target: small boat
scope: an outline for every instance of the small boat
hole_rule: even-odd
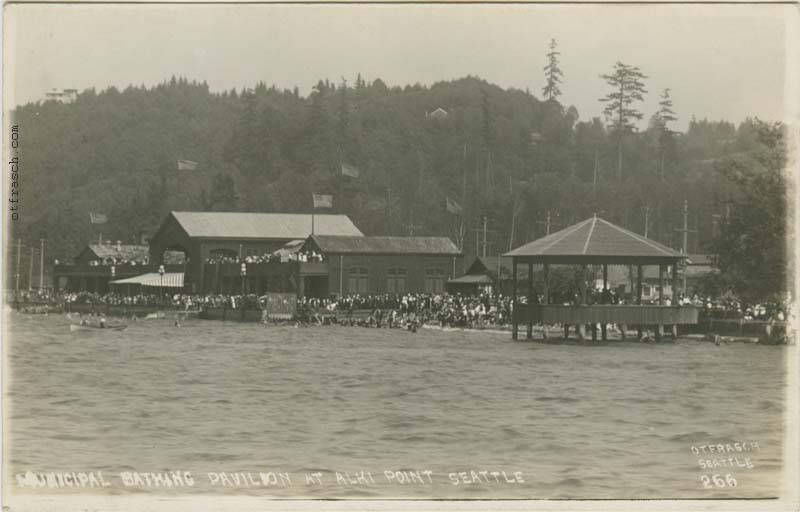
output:
[[[120,331],[126,329],[128,325],[111,325],[104,327],[97,325],[90,325],[70,324],[70,332],[86,331],[103,330]]]

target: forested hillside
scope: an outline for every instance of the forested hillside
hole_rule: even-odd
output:
[[[545,101],[526,91],[503,89],[474,76],[427,86],[391,87],[378,79],[368,82],[358,77],[349,82],[320,81],[308,97],[260,83],[250,90],[211,93],[207,85],[174,78],[155,87],[82,91],[74,103],[43,102],[21,106],[12,115],[20,130],[20,219],[12,226],[24,244],[37,246],[40,238],[46,239],[48,260],[71,257],[101,230],[105,239],[131,241],[140,232],[152,233],[168,210],[213,210],[311,212],[311,193],[333,194],[335,212],[347,213],[366,234],[416,234],[448,236],[474,255],[478,243],[475,231],[487,217],[489,254],[503,251],[544,234],[549,211],[552,232],[595,213],[611,221],[677,248],[680,243],[684,199],[689,205],[689,252],[707,251],[717,225],[729,214],[739,186],[719,171],[734,160],[761,150],[756,120],[736,126],[724,121],[691,121],[686,133],[674,132],[667,123],[692,115],[666,99],[661,112],[642,112],[650,122],[646,131],[623,125],[622,136],[614,120],[597,117],[610,102],[598,102],[597,111],[583,113],[559,102],[558,91],[545,91]],[[90,225],[89,212],[105,213],[107,225]],[[195,170],[178,170],[179,158],[199,162]],[[358,177],[343,175],[342,164],[358,169]],[[456,203],[446,209],[446,198]],[[597,91],[599,100],[609,91]]]

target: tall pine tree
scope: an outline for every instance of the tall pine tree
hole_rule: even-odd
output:
[[[664,166],[667,153],[674,147],[674,133],[667,124],[677,120],[677,116],[673,110],[673,103],[669,93],[670,89],[666,88],[661,95],[659,103],[659,110],[656,115],[656,121],[659,134],[660,177],[663,182],[664,176]]]
[[[673,103],[669,93],[671,89],[665,88],[660,97],[658,114],[659,126],[662,131],[672,133],[667,124],[677,120],[675,113],[672,109],[673,107]]]
[[[558,58],[560,54],[557,50],[557,43],[555,39],[551,39],[549,46],[550,51],[547,55],[548,60],[548,64],[543,68],[545,73],[546,81],[546,85],[542,90],[543,96],[550,100],[556,100],[562,94],[559,86],[562,82],[561,78],[563,74],[559,67]]]
[[[635,130],[634,120],[642,120],[643,114],[634,108],[633,104],[644,99],[643,95],[647,92],[642,81],[647,78],[638,67],[627,65],[617,60],[613,73],[600,75],[614,90],[599,101],[607,104],[603,111],[610,124],[617,132],[618,159],[617,172],[618,181],[622,179],[622,144],[624,134]]]

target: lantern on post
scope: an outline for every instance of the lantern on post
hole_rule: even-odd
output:
[[[246,277],[247,272],[246,263],[242,262],[240,266],[240,273],[242,285],[242,296],[244,297],[245,293],[245,289]]]
[[[163,307],[163,278],[165,271],[164,265],[160,265],[158,269],[158,272],[160,276],[160,302]]]

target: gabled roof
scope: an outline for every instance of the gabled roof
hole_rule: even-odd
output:
[[[560,257],[578,259],[604,258],[677,259],[686,258],[686,256],[666,246],[620,227],[596,216],[524,245],[505,254],[505,256],[520,257]]]
[[[316,235],[310,237],[321,251],[328,254],[424,254],[447,255],[460,255],[460,251],[449,238],[441,237],[410,237],[336,236]]]
[[[75,258],[78,259],[85,257],[90,260],[104,260],[111,258],[117,261],[125,260],[130,261],[142,262],[149,257],[149,249],[147,245],[135,245],[110,243],[108,244],[90,244]]]
[[[500,264],[501,272],[505,271],[511,274],[512,264],[512,259],[507,257],[494,255],[496,256],[477,256],[467,269],[467,274],[473,274],[477,272],[487,271],[494,275],[497,273],[498,267],[498,260],[500,260]]]
[[[312,214],[216,212],[170,212],[189,237],[208,238],[262,239],[305,239],[312,232]],[[363,234],[346,215],[334,214],[314,215],[314,233],[330,235],[363,236]]]

